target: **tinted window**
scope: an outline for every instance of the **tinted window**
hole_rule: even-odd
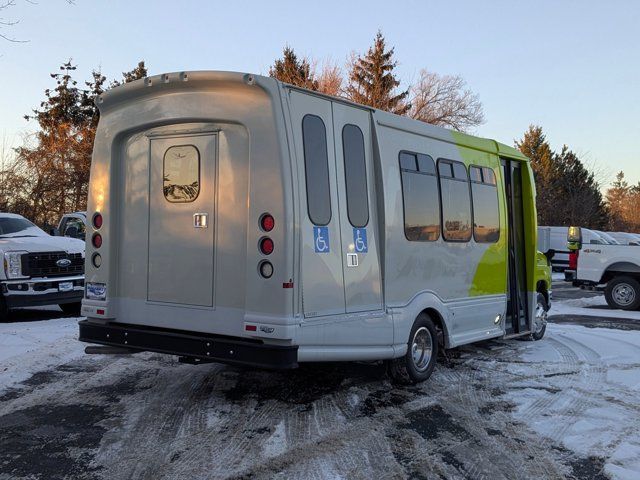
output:
[[[435,173],[435,166],[433,160],[428,155],[410,154],[403,152],[400,156],[401,177],[404,211],[404,229],[406,238],[411,241],[434,241],[439,238],[440,226],[440,219],[437,177],[432,173]],[[415,167],[406,170],[402,165],[413,165],[420,164],[420,172],[416,171]]]
[[[443,231],[443,236],[446,241],[469,241],[472,235],[471,224],[471,206],[469,188],[465,165],[458,162],[444,161],[438,161],[438,169],[440,173],[440,185],[442,209]],[[455,172],[458,178],[449,178],[445,175],[451,172]]]
[[[439,161],[438,166],[438,172],[441,177],[453,178],[453,169],[451,164],[452,163]]]
[[[200,190],[200,155],[198,149],[192,145],[183,145],[181,146],[172,146],[165,152],[163,164],[163,190],[165,198],[170,202],[175,203],[185,203],[192,202],[198,197]]]
[[[34,224],[27,220],[23,218],[18,218],[6,217],[4,218],[0,218],[0,235],[11,234],[20,232],[30,228],[37,228]]]
[[[361,228],[366,226],[369,218],[367,185],[365,152],[364,139],[362,132],[358,126],[348,124],[344,126],[342,134],[346,189],[348,218],[353,227]]]
[[[317,225],[327,225],[331,219],[331,211],[327,145],[326,130],[322,119],[314,115],[306,115],[303,119],[302,125],[303,133],[303,142],[308,212],[311,222]]]
[[[474,237],[477,243],[492,243],[498,241],[500,235],[498,199],[495,174],[491,168],[485,167],[479,167],[471,166],[470,171],[472,186],[473,215],[474,219]]]
[[[399,158],[400,164],[400,168],[406,170],[417,171],[416,155],[404,152],[401,152]]]

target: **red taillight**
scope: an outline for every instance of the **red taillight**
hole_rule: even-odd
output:
[[[275,221],[272,215],[266,213],[261,216],[260,221],[260,226],[262,230],[266,232],[270,232],[274,228],[275,224]]]
[[[248,331],[253,331],[253,332],[257,331],[257,326],[255,325],[245,325],[245,330]]]
[[[274,248],[274,243],[272,239],[268,237],[263,237],[260,242],[259,247],[261,253],[265,255],[269,255],[273,252]]]
[[[578,251],[572,251],[569,255],[569,269],[572,270],[577,270],[578,260]]]
[[[95,233],[92,238],[92,243],[95,248],[100,248],[102,245],[102,237],[99,233]]]
[[[103,223],[103,218],[101,214],[100,213],[96,213],[93,218],[93,225],[95,229],[99,229],[102,227]]]

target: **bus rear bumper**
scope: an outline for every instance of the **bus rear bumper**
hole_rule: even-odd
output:
[[[79,340],[83,342],[120,347],[141,352],[148,351],[168,354],[200,360],[279,370],[297,368],[298,346],[269,345],[257,340],[248,340],[239,338],[218,336],[194,332],[189,332],[117,323],[98,323],[83,319],[79,324]]]

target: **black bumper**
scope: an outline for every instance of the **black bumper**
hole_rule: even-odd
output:
[[[43,294],[15,295],[6,295],[4,297],[7,307],[11,308],[22,307],[41,306],[72,303],[81,302],[83,297],[84,291],[70,291],[68,292],[59,292]]]
[[[283,346],[265,345],[260,341],[256,341],[191,332],[117,323],[95,323],[83,319],[79,324],[79,340],[83,342],[122,347],[142,351],[150,351],[224,363],[273,369],[291,369],[297,367],[297,346]]]

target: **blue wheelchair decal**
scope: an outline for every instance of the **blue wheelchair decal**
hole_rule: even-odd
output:
[[[314,248],[316,253],[329,253],[330,249],[329,232],[328,227],[313,226],[314,234]]]
[[[356,253],[367,253],[368,251],[367,235],[366,228],[353,228],[353,238],[355,250]]]

